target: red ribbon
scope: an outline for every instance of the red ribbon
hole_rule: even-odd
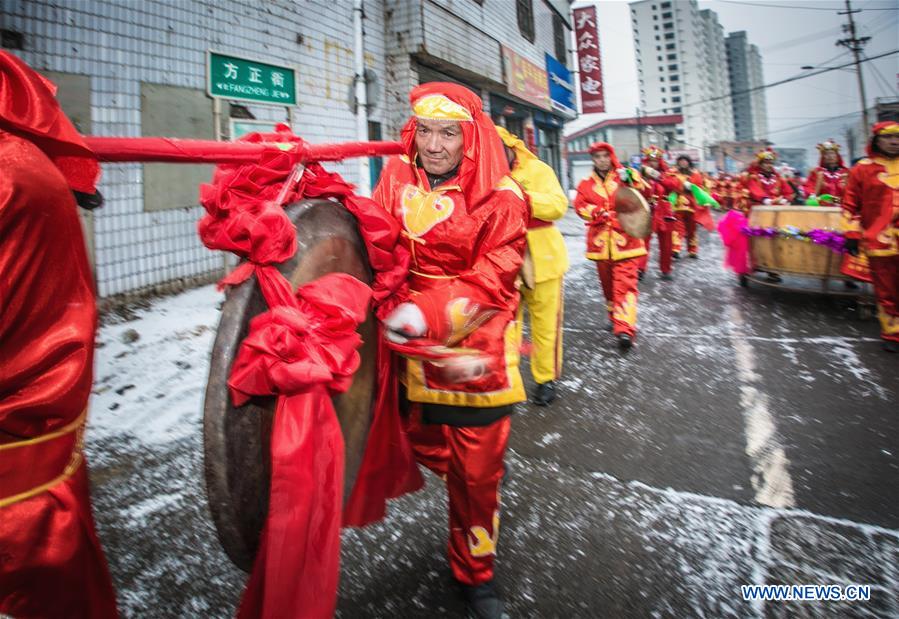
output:
[[[400,224],[372,200],[354,195],[352,186],[314,162],[308,164],[298,185],[292,186],[297,163],[287,152],[265,151],[257,165],[220,165],[211,184],[201,186],[201,202],[207,213],[197,227],[206,247],[235,253],[246,260],[220,282],[220,286],[239,284],[255,273],[270,310],[252,320],[249,333],[236,358],[229,381],[233,401],[239,406],[254,396],[278,396],[271,441],[272,471],[269,511],[253,570],[239,609],[238,617],[328,617],[334,613],[339,572],[339,527],[362,525],[384,517],[386,500],[419,489],[423,483],[399,418],[394,363],[382,337],[378,337],[378,391],[365,452],[348,505],[343,509],[344,443],[330,397],[348,389],[359,363],[357,325],[366,319],[368,304],[374,299],[379,317],[392,310],[406,285],[410,255],[399,242]],[[356,217],[375,276],[372,289],[347,274],[329,274],[294,291],[275,265],[290,259],[296,251],[296,231],[282,207],[302,197],[336,198]],[[250,134],[245,141],[303,143],[282,124],[275,134]]]

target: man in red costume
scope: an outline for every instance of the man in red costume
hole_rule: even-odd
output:
[[[0,612],[16,617],[104,619],[117,616],[115,598],[105,560],[95,532],[89,500],[87,468],[81,447],[91,383],[96,313],[93,285],[75,202],[96,207],[100,201],[95,186],[100,167],[55,100],[55,87],[11,54],[0,52],[0,277],[0,541]]]
[[[659,264],[662,280],[671,280],[672,262],[672,236],[676,219],[673,213],[670,203],[667,198],[667,193],[661,179],[668,171],[668,166],[664,159],[664,151],[655,146],[651,146],[643,149],[643,175],[650,188],[648,198],[653,214],[653,221],[652,228],[658,238],[659,248]],[[648,265],[651,240],[651,236],[645,239],[647,253],[639,261],[639,268],[640,280]]]
[[[675,244],[674,252],[679,255],[682,240],[686,240],[689,257],[694,259],[698,258],[699,247],[696,232],[697,216],[704,217],[710,219],[707,209],[698,205],[691,192],[691,188],[694,184],[704,188],[704,180],[702,175],[699,171],[694,169],[692,161],[688,155],[682,155],[677,158],[675,169],[667,171],[662,178],[662,182],[667,192],[675,192],[678,197],[673,209],[678,221],[676,228],[679,238]]]
[[[449,562],[473,615],[485,618],[503,617],[503,603],[492,582],[499,524],[499,487],[514,404],[526,399],[518,364],[518,333],[514,320],[520,297],[514,284],[522,264],[529,213],[522,190],[512,178],[502,143],[478,96],[458,84],[428,83],[415,88],[410,95],[413,114],[401,132],[406,154],[388,161],[373,198],[401,222],[404,241],[412,256],[408,298],[385,319],[388,337],[397,342],[422,337],[471,352],[468,356],[441,363],[407,357],[400,373],[408,412],[408,433],[419,461],[447,481],[450,515]]]
[[[874,124],[868,150],[868,157],[861,160],[851,169],[843,199],[843,226],[845,230],[847,253],[858,256],[862,251],[868,258],[877,304],[884,349],[889,352],[899,352],[899,123],[891,120]]]
[[[614,208],[614,196],[619,187],[625,185],[631,186],[642,192],[646,190],[647,185],[636,171],[624,168],[619,162],[612,146],[604,141],[590,145],[589,151],[594,164],[593,172],[579,183],[574,204],[576,211],[581,218],[587,221],[587,258],[596,261],[599,278],[606,301],[607,309],[613,332],[622,350],[630,349],[636,336],[637,301],[638,293],[637,285],[640,260],[646,253],[644,241],[626,234],[618,221]]]
[[[756,160],[747,167],[746,187],[750,201],[747,211],[751,209],[751,205],[787,205],[791,203],[795,193],[789,183],[774,170],[774,164],[778,158],[775,151],[769,148],[756,153]]]

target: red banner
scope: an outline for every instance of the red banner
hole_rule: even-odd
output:
[[[602,78],[601,58],[595,5],[573,10],[580,85],[581,105],[584,114],[605,112],[604,92]]]

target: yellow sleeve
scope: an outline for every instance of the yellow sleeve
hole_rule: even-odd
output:
[[[533,159],[524,166],[517,166],[512,172],[512,177],[521,184],[529,198],[533,217],[546,221],[553,221],[563,217],[568,208],[569,202],[554,172],[550,166],[539,160]]]

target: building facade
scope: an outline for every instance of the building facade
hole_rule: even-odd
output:
[[[82,133],[101,136],[167,136],[226,140],[251,130],[269,130],[278,122],[288,122],[297,134],[312,143],[356,140],[357,128],[352,95],[354,79],[353,0],[215,0],[132,2],[121,0],[84,0],[62,4],[49,0],[3,0],[0,24],[11,51],[58,84],[62,106]],[[549,96],[550,58],[557,81],[571,81],[569,2],[565,0],[476,1],[431,0],[365,0],[364,53],[369,82],[369,139],[396,139],[409,112],[408,93],[417,83],[442,79],[461,82],[479,91],[493,117],[527,140],[540,156],[562,171],[561,126],[574,112]],[[195,228],[204,211],[198,205],[198,185],[211,179],[212,167],[156,164],[104,164],[100,189],[107,201],[102,209],[82,215],[100,297],[170,290],[218,279],[228,267],[222,255],[202,247]],[[225,99],[217,103],[207,95],[207,58],[210,51],[296,69],[297,104],[288,106]],[[367,185],[375,182],[379,160],[374,160],[372,178],[358,179],[359,167],[352,163],[327,165],[353,183]]]
[[[756,45],[750,44],[745,31],[731,32],[726,38],[727,62],[733,105],[734,132],[737,140],[765,140],[768,136],[767,110],[761,56]]]
[[[640,159],[642,148],[654,144],[669,152],[683,152],[677,139],[677,129],[681,127],[684,119],[682,115],[661,115],[654,116],[613,119],[607,119],[565,137],[566,148],[568,152],[568,175],[570,186],[575,187],[580,180],[589,175],[592,169],[592,161],[588,150],[590,145],[596,142],[606,142],[613,145],[622,164],[635,163]],[[695,160],[698,156],[698,151],[685,152]]]
[[[725,49],[723,45],[723,31],[713,11],[699,11],[696,0],[640,0],[630,4],[640,91],[640,105],[647,115],[681,114],[685,120],[675,132],[680,148],[706,151],[712,143],[733,138],[733,128],[730,117],[729,85],[722,68],[726,66]]]

